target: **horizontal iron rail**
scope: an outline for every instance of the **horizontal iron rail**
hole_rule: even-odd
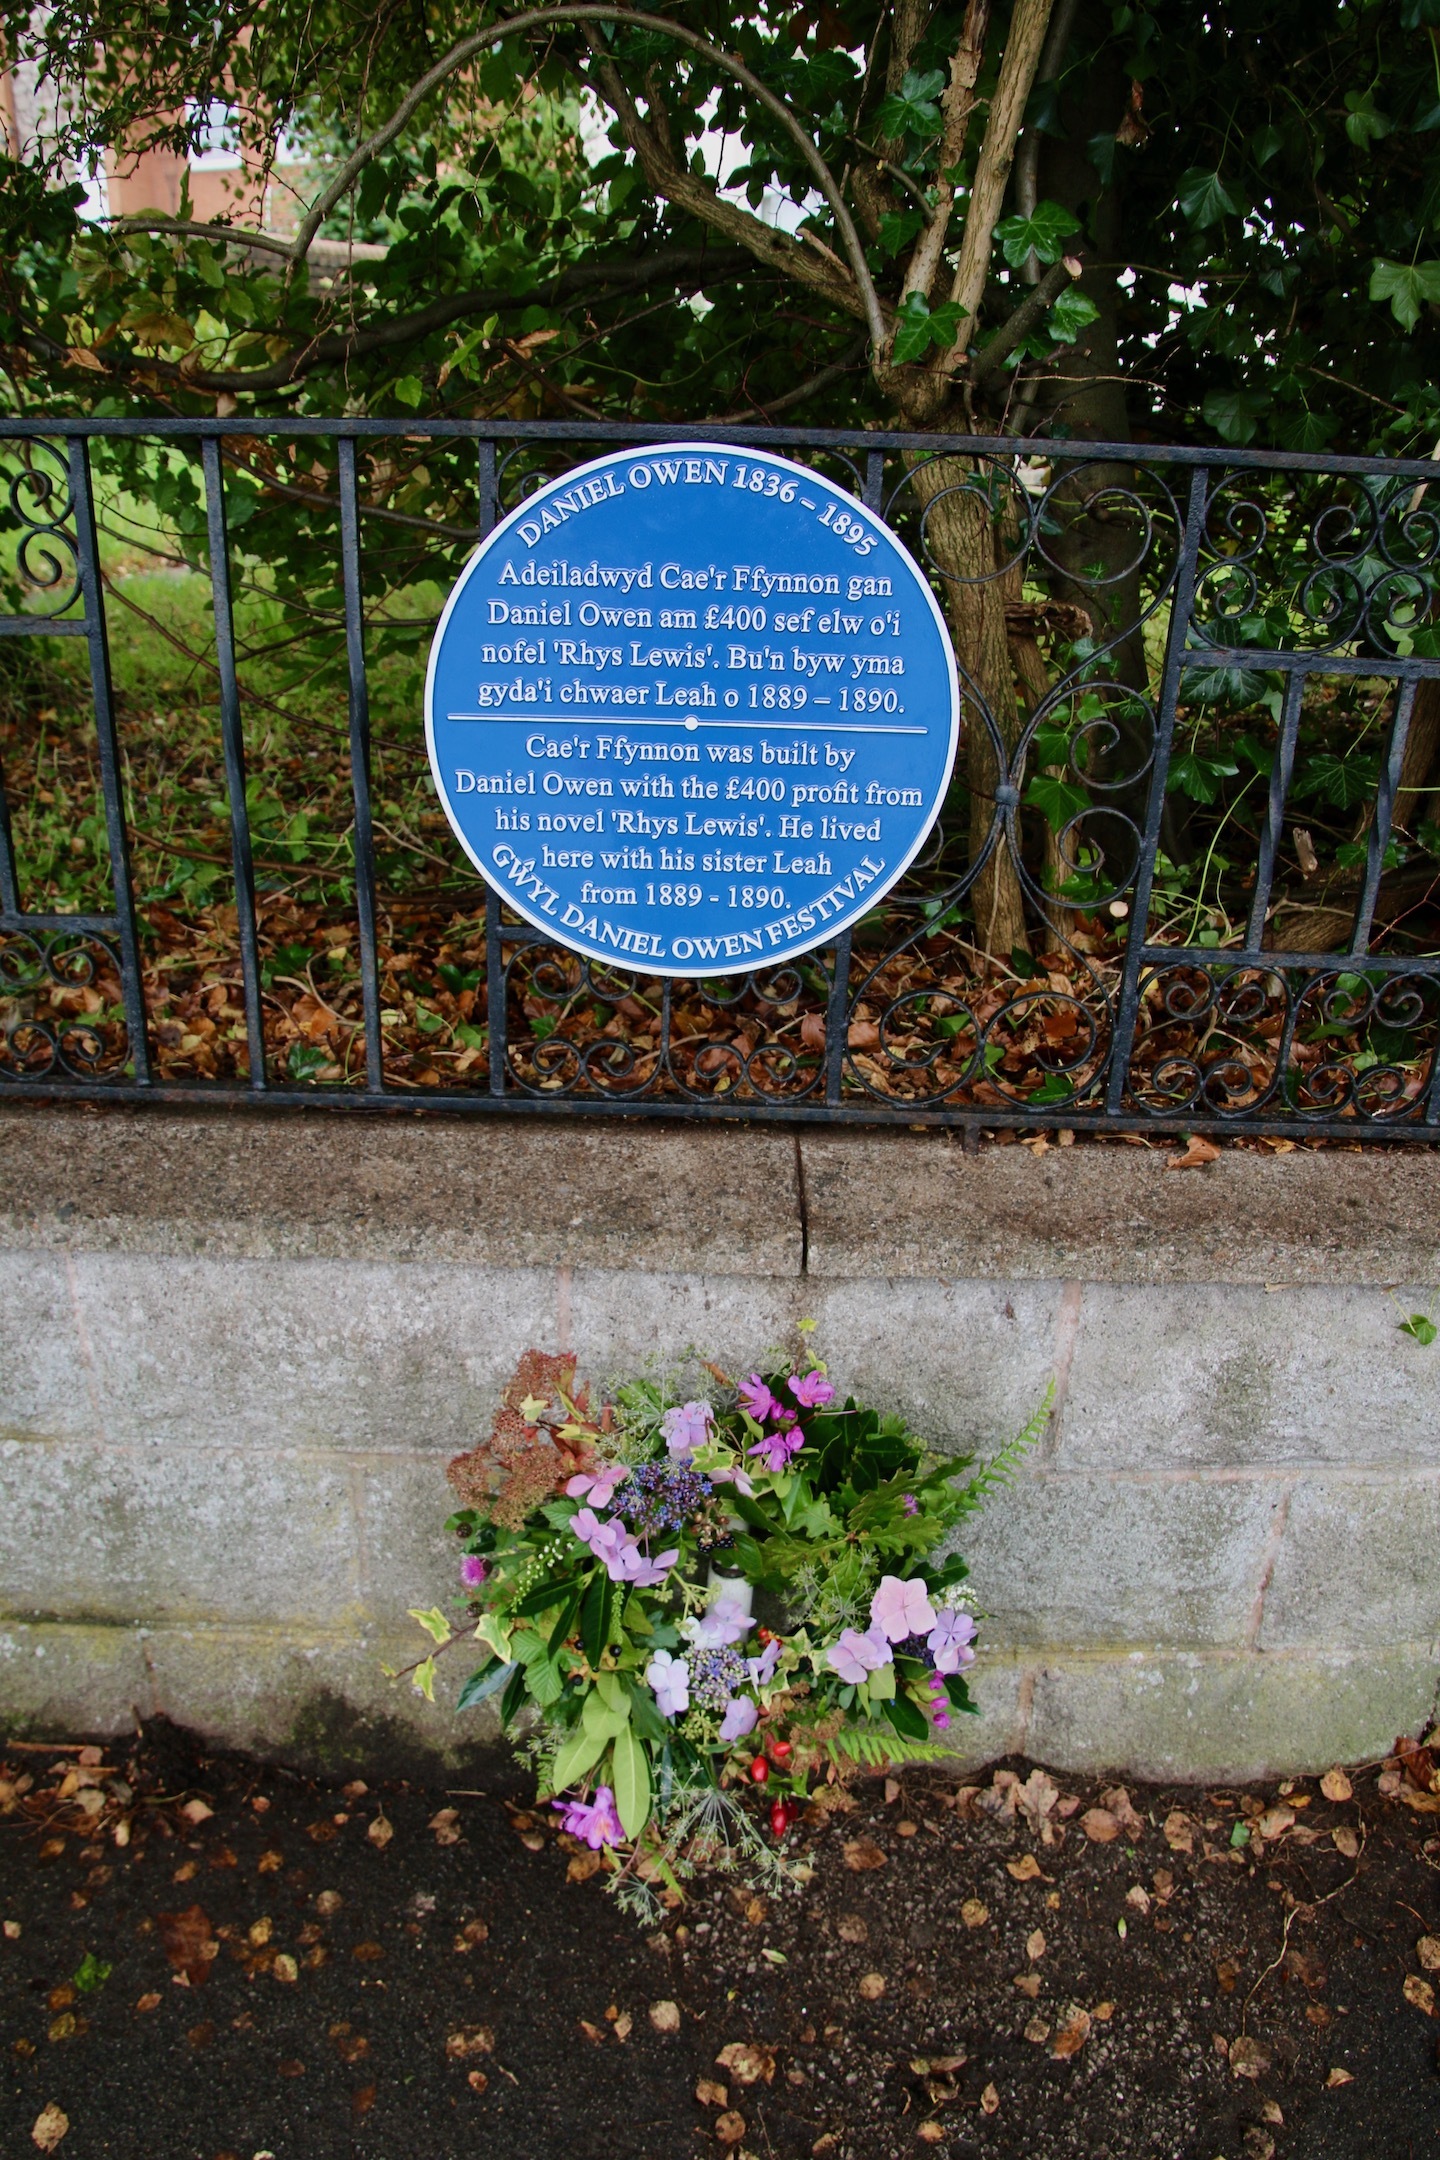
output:
[[[537,421],[297,417],[280,420],[126,416],[53,419],[0,419],[0,439],[143,437],[173,440],[233,437],[363,439],[542,441],[644,445],[672,441],[717,442],[745,447],[832,449],[876,453],[932,450],[946,454],[1153,466],[1207,466],[1221,471],[1305,472],[1322,477],[1377,474],[1440,485],[1436,464],[1429,457],[1404,459],[1113,441],[1077,441],[939,433],[691,424]]]

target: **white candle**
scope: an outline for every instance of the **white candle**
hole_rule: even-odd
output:
[[[741,1575],[723,1573],[711,1565],[707,1582],[707,1610],[712,1609],[722,1601],[737,1608],[748,1618],[752,1615],[753,1585]]]

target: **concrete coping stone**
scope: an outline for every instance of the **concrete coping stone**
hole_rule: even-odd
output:
[[[347,1117],[323,1113],[0,1105],[0,1248],[302,1259],[409,1260],[501,1268],[552,1267],[769,1278],[1074,1279],[1116,1283],[1427,1284],[1440,1280],[1440,1164],[1433,1149],[1226,1151],[1204,1170],[1169,1171],[1163,1151],[1116,1145],[986,1147],[971,1156],[952,1135],[626,1121]]]

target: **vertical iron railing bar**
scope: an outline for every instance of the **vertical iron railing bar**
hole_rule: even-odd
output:
[[[84,611],[113,896],[122,971],[122,994],[136,1086],[148,1087],[152,1081],[139,939],[134,901],[99,554],[87,443],[81,435],[68,437],[68,467],[74,517],[80,588]]]
[[[1413,679],[1405,681],[1400,690],[1386,756],[1379,773],[1367,847],[1366,866],[1350,950],[1354,959],[1366,956],[1392,824],[1393,810],[1418,685]]]
[[[1291,670],[1287,675],[1274,762],[1272,766],[1265,827],[1262,832],[1257,867],[1255,891],[1245,941],[1247,948],[1259,949],[1261,945],[1292,772],[1306,678],[1302,671]]]
[[[1167,786],[1181,672],[1181,657],[1188,639],[1208,497],[1208,468],[1202,465],[1193,469],[1180,558],[1172,599],[1145,826],[1137,865],[1106,1099],[1107,1111],[1113,1115],[1123,1108],[1135,1031],[1142,960],[1147,939],[1149,908]]]
[[[482,541],[488,537],[498,520],[498,488],[495,440],[486,438],[478,444],[478,482],[479,536]]]
[[[493,1097],[506,1094],[508,984],[506,979],[501,932],[501,898],[498,891],[486,885],[486,944],[487,1024],[489,1091]]]
[[[832,975],[826,1015],[825,1092],[826,1103],[838,1104],[842,1094],[844,1055],[848,1046],[846,1016],[848,1002],[851,947],[851,933],[847,930],[836,939]]]
[[[862,499],[866,507],[878,516],[882,514],[884,469],[884,453],[877,451],[872,451],[867,454],[865,462],[865,476]]]
[[[367,1087],[374,1093],[385,1092],[383,1044],[376,922],[376,873],[370,789],[370,726],[365,655],[355,439],[344,435],[338,441],[338,473],[341,514],[342,572],[348,683],[349,739],[353,806],[357,917],[361,952],[362,997],[365,1026]]]
[[[246,765],[235,650],[226,507],[220,442],[213,437],[204,439],[201,446],[220,697],[220,716],[231,824],[231,840],[251,1091],[264,1092],[267,1082],[251,834],[248,808]]]
[[[8,798],[4,777],[3,761],[0,761],[0,913],[17,915],[22,911]]]

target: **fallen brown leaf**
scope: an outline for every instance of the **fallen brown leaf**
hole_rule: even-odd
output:
[[[1151,1903],[1150,1895],[1142,1885],[1134,1885],[1127,1891],[1125,1900],[1126,1904],[1143,1916],[1148,1915]]]
[[[489,2079],[486,2073],[477,2069],[473,2069],[467,2073],[467,2084],[478,2094],[483,2094],[488,2088]]]
[[[344,1900],[341,1894],[336,1891],[328,1889],[317,1894],[314,1901],[317,1912],[323,1917],[329,1917],[342,1908]]]
[[[1325,2081],[1327,2089],[1331,2089],[1349,2084],[1354,2081],[1353,2075],[1342,2068],[1336,2067],[1330,2070]]]
[[[979,1899],[971,1898],[963,1902],[961,1909],[961,1917],[966,1929],[975,1929],[985,1925],[989,1918],[988,1908]]]
[[[1354,1859],[1358,1857],[1359,1849],[1359,1840],[1356,1832],[1351,1826],[1341,1824],[1332,1831],[1332,1840],[1335,1847],[1345,1858]]]
[[[702,2077],[698,2081],[695,2090],[695,2098],[700,2105],[723,2109],[728,2106],[728,2088],[717,2081]]]
[[[1270,2055],[1252,2036],[1241,2035],[1231,2043],[1229,2051],[1230,2067],[1234,2075],[1252,2080],[1257,2078],[1270,2067]]]
[[[981,2096],[980,2105],[983,2113],[987,2116],[992,2116],[998,2112],[1001,2103],[997,2088],[994,2084],[990,2082],[984,2089]]]
[[[1037,2045],[1043,2044],[1049,2037],[1051,2028],[1047,2020],[1037,2014],[1029,2022],[1024,2030],[1024,2039]]]
[[[197,1798],[193,1798],[182,1805],[179,1812],[191,1825],[197,1826],[213,1817],[214,1810],[203,1801]]]
[[[199,1905],[195,1904],[179,1913],[160,1913],[157,1917],[157,1925],[167,1958],[192,1986],[202,1984],[209,1976],[212,1964],[219,1951],[219,1944],[215,1937],[208,1917]]]
[[[46,2105],[37,2118],[31,2133],[33,2142],[43,2152],[49,2153],[55,2151],[66,2135],[70,2126],[68,2117],[58,2105],[52,2102]]]
[[[763,2081],[767,2085],[773,2081],[776,2065],[774,2050],[760,2043],[732,2042],[720,2051],[715,2060],[718,2066],[729,2071],[737,2084],[747,2087]]]
[[[356,1945],[351,1954],[359,1962],[376,1962],[382,1959],[384,1955],[383,1946],[373,1941],[367,1941]]]
[[[604,2036],[603,2030],[591,2021],[582,2018],[578,2020],[579,2025],[582,2032],[592,2044],[603,2044]]]
[[[845,1868],[855,1872],[874,1870],[887,1865],[887,1855],[869,1838],[846,1841],[841,1848]]]
[[[1417,1958],[1423,1970],[1427,1972],[1440,1971],[1440,1937],[1426,1935],[1419,1938],[1416,1947]]]
[[[728,2111],[717,2118],[714,2128],[715,2137],[722,2146],[731,2147],[739,2144],[745,2135],[746,2125],[743,2117],[736,2111]]]
[[[448,1807],[435,1812],[427,1826],[434,1833],[438,1846],[449,1846],[459,1842],[461,1834],[458,1824],[458,1811]]]
[[[301,2076],[305,2073],[305,2065],[301,2060],[294,2058],[281,2059],[278,2068],[278,2075],[287,2078],[293,2078]]]
[[[850,1944],[862,1944],[868,1939],[868,1925],[860,1916],[848,1913],[840,1916],[837,1926],[837,1932],[841,1940]]]
[[[1087,1810],[1080,1818],[1080,1826],[1086,1837],[1095,1842],[1111,1842],[1120,1835],[1120,1824],[1114,1815],[1107,1809],[1097,1807]]]
[[[1166,1158],[1166,1170],[1176,1170],[1204,1167],[1220,1158],[1221,1149],[1198,1135],[1190,1139],[1186,1148],[1182,1153]]]
[[[1320,1781],[1320,1789],[1325,1798],[1336,1803],[1348,1802],[1353,1796],[1353,1788],[1350,1780],[1342,1767],[1335,1765],[1323,1775]]]
[[[1435,2015],[1435,1999],[1434,1990],[1430,1983],[1415,1975],[1406,1975],[1402,1990],[1405,2000],[1429,2016]]]
[[[394,1835],[393,1826],[382,1812],[376,1816],[368,1826],[367,1835],[370,1842],[379,1850],[385,1850]]]
[[[276,1957],[271,1968],[272,1974],[275,1980],[282,1983],[293,1983],[298,1981],[298,1965],[296,1959],[291,1955],[283,1953]]]
[[[1283,2127],[1284,2116],[1280,2106],[1272,2100],[1268,2099],[1262,2102],[1260,2112],[1264,2121]]]
[[[1047,1944],[1045,1936],[1041,1930],[1035,1929],[1027,1939],[1026,1946],[1027,1954],[1032,1961],[1037,1961],[1045,1955]]]
[[[1276,2148],[1274,2139],[1265,2131],[1257,2126],[1252,2126],[1245,2132],[1242,2148],[1247,2160],[1273,2160]]]
[[[858,1990],[863,2000],[874,2001],[879,1999],[885,1994],[886,1984],[884,1976],[875,1971],[863,1975],[858,1985]]]
[[[1194,1847],[1193,1824],[1190,1817],[1176,1808],[1168,1814],[1162,1826],[1162,1834],[1173,1851],[1193,1854]]]
[[[280,1871],[284,1865],[284,1856],[280,1851],[271,1849],[263,1853],[257,1863],[257,1872],[261,1875]]]
[[[1110,2001],[1104,2001],[1096,2005],[1092,2013],[1092,2020],[1096,2022],[1109,2022],[1113,2017],[1115,2005]]]
[[[1078,2053],[1089,2037],[1092,2023],[1091,2015],[1081,2006],[1071,2003],[1051,2042],[1050,2052],[1053,2059],[1068,2059]]]
[[[374,2107],[377,2095],[377,2085],[370,2083],[357,2089],[351,2098],[351,2110],[354,2117],[361,2118]]]
[[[568,1881],[577,1884],[586,1882],[603,1867],[599,1851],[588,1851],[574,1855],[568,1862],[566,1874]]]
[[[892,1777],[887,1777],[884,1783],[884,1796],[885,1804],[892,1805],[899,1799],[901,1790],[899,1782]]]
[[[494,2042],[493,2030],[485,2026],[465,2026],[449,2033],[445,2043],[445,2053],[450,2060],[463,2061],[479,2055],[488,2055],[493,2052]]]
[[[681,2014],[677,2004],[671,2000],[659,2000],[649,2006],[649,2023],[658,2034],[673,2034],[680,2030]]]
[[[623,2043],[627,2040],[633,2028],[633,2016],[628,2012],[623,2012],[614,2019],[612,2027],[616,2040]]]
[[[1037,1999],[1042,1985],[1041,1975],[1035,1971],[1014,1975],[1014,1984],[1017,1990],[1032,2000]]]
[[[140,2014],[148,2013],[159,2007],[162,1997],[158,1992],[146,1992],[139,1997],[135,2005],[136,2012]]]
[[[1039,1879],[1043,1874],[1034,1853],[1028,1852],[1018,1858],[1007,1862],[1006,1869],[1013,1879],[1020,1882]]]

